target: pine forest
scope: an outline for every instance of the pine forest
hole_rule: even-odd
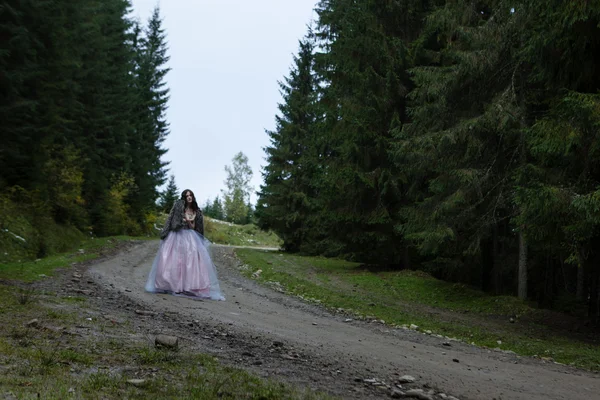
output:
[[[314,255],[336,256],[393,269],[421,269],[441,279],[472,285],[493,294],[510,294],[537,302],[541,307],[577,311],[596,319],[599,315],[600,239],[600,2],[551,0],[417,0],[321,0],[316,6],[316,19],[302,39],[289,74],[280,83],[282,97],[274,131],[268,131],[270,139],[256,213],[261,227],[276,230],[288,251]]]
[[[0,237],[4,243],[23,236],[35,239],[27,243],[30,256],[39,257],[60,250],[84,235],[141,235],[151,230],[157,209],[158,187],[166,181],[166,164],[160,157],[167,151],[161,145],[170,131],[165,116],[169,90],[164,86],[168,60],[166,39],[158,7],[145,25],[129,17],[130,5],[128,0],[9,0],[0,2],[0,118],[2,122],[0,148]]]

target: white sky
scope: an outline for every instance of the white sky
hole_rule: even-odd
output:
[[[145,27],[155,5],[159,4],[168,41],[171,70],[166,79],[171,92],[167,117],[172,131],[163,145],[170,150],[163,158],[171,162],[169,174],[174,174],[178,189],[193,189],[200,204],[221,194],[226,176],[224,168],[238,151],[242,151],[247,155],[254,174],[251,184],[256,192],[262,182],[261,167],[265,165],[265,154],[262,148],[270,144],[265,129],[272,130],[278,104],[281,100],[277,82],[287,76],[298,48],[298,41],[306,34],[317,0],[162,0],[132,0],[133,8],[132,17],[138,17]],[[257,200],[253,194],[252,203]]]

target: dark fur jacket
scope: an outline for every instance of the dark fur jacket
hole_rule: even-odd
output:
[[[173,231],[177,231],[181,229],[188,229],[187,225],[184,221],[184,215],[185,203],[183,199],[180,199],[175,202],[173,206],[162,230],[160,234],[160,238],[164,240],[168,236],[169,232]],[[200,209],[196,212],[195,225],[194,230],[203,235],[204,235],[203,215]]]

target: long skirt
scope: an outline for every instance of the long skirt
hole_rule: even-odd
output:
[[[167,237],[161,241],[160,246],[152,266],[145,289],[149,292],[158,293],[166,293],[198,299],[226,300],[221,292],[215,266],[208,252],[210,242],[197,232],[190,229],[184,229],[177,231],[171,231]]]

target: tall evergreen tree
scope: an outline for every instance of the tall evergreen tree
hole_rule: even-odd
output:
[[[169,60],[167,53],[166,35],[163,28],[159,8],[156,6],[143,34],[139,25],[133,28],[134,39],[133,43],[136,52],[134,65],[135,69],[134,89],[137,95],[134,113],[135,126],[129,138],[129,143],[131,148],[132,160],[131,170],[138,190],[130,201],[137,203],[137,209],[142,213],[136,217],[143,220],[143,212],[152,208],[159,194],[157,188],[165,182],[167,162],[163,161],[162,157],[167,151],[161,146],[169,133],[169,128],[166,118],[166,113],[169,89],[165,87],[165,76],[170,70],[166,65]]]
[[[135,147],[145,147],[140,141],[136,142],[135,129],[139,122],[135,114],[141,99],[136,88],[135,45],[131,22],[128,17],[130,5],[129,0],[21,1],[6,0],[0,6],[0,33],[4,39],[0,45],[0,115],[3,121],[0,149],[0,191],[10,191],[16,184],[35,194],[37,201],[44,203],[49,216],[61,223],[74,224],[81,228],[91,225],[97,234],[122,233],[123,227],[113,227],[116,220],[112,217],[116,203],[128,218],[132,215],[127,210],[133,202],[143,198],[145,203],[154,203],[156,194],[139,196],[139,182],[131,183],[130,177],[160,176],[160,168],[152,166],[134,170],[134,158],[140,154]],[[149,42],[156,43],[157,29],[149,29]],[[155,124],[164,131],[164,119]],[[151,147],[157,145],[152,137],[147,137]],[[128,224],[127,232],[135,232],[133,225]]]
[[[430,14],[422,34],[414,43],[413,52],[416,65],[411,71],[415,87],[410,96],[411,101],[410,122],[396,133],[399,140],[396,154],[399,168],[408,173],[408,192],[414,202],[403,209],[405,237],[415,243],[423,255],[433,256],[431,266],[446,277],[457,279],[478,276],[474,281],[499,292],[503,286],[501,266],[510,264],[500,259],[500,244],[503,236],[513,237],[510,220],[514,213],[511,198],[511,179],[518,165],[519,134],[523,121],[521,90],[522,83],[514,73],[518,64],[514,51],[518,43],[518,17],[510,12],[510,6],[502,1],[473,2],[460,1],[447,3]],[[465,270],[465,262],[478,257],[483,261],[468,264],[484,266],[479,272]]]
[[[298,56],[294,57],[294,66],[284,81],[279,83],[284,102],[279,105],[280,115],[276,116],[276,131],[267,132],[272,143],[264,149],[267,154],[267,163],[262,174],[264,181],[259,196],[256,212],[260,228],[273,229],[283,240],[283,247],[289,251],[297,251],[308,245],[311,228],[307,222],[315,210],[311,209],[314,202],[315,152],[319,150],[316,141],[316,79],[313,72],[314,68],[313,39],[309,36],[300,42]]]
[[[223,220],[225,219],[224,208],[219,196],[216,196],[212,203],[211,208],[211,215],[208,215],[211,217],[218,220]]]
[[[204,205],[204,206],[201,207],[204,215],[212,218],[213,213],[212,210],[212,204],[210,200],[211,199],[207,199]]]
[[[558,295],[570,295],[587,304],[589,317],[600,319],[600,221],[598,211],[600,207],[598,188],[600,184],[599,156],[600,108],[600,78],[596,72],[600,67],[600,5],[596,2],[577,3],[556,1],[544,2],[532,0],[525,0],[515,5],[515,14],[522,15],[525,21],[520,28],[524,43],[520,50],[522,70],[528,79],[527,104],[532,123],[524,133],[531,156],[521,172],[517,185],[517,203],[522,211],[517,221],[532,245],[534,263],[532,280],[535,284],[534,294],[542,306],[551,306]]]
[[[132,107],[136,100],[131,90],[132,83],[131,64],[133,55],[130,32],[131,22],[128,18],[130,4],[128,0],[110,0],[97,4],[100,12],[89,11],[88,17],[91,25],[90,40],[82,56],[82,62],[87,65],[86,74],[82,78],[85,84],[80,100],[84,107],[86,116],[82,122],[82,136],[75,142],[82,151],[86,160],[85,171],[84,197],[88,203],[92,226],[96,234],[122,233],[122,227],[111,227],[114,203],[109,196],[112,187],[121,187],[122,179],[130,180],[123,174],[129,171],[131,164],[129,137],[133,128]],[[128,183],[128,193],[132,189]]]
[[[382,2],[371,0],[358,2],[347,0],[324,0],[316,7],[319,17],[316,32],[321,50],[316,56],[317,72],[322,80],[320,100],[325,117],[320,131],[326,142],[327,154],[318,191],[323,203],[320,208],[324,229],[331,239],[327,246],[337,246],[340,252],[356,259],[374,263],[399,264],[405,257],[401,236],[394,227],[395,216],[402,201],[399,185],[401,181],[388,154],[392,137],[391,131],[405,120],[406,113],[405,100],[409,81],[405,70],[409,61],[406,43],[409,39],[407,14],[415,11],[411,4],[404,2]]]
[[[168,213],[171,209],[176,200],[180,197],[179,189],[177,187],[175,181],[175,176],[171,175],[168,182],[167,186],[164,191],[160,195],[158,204],[160,211]]]

